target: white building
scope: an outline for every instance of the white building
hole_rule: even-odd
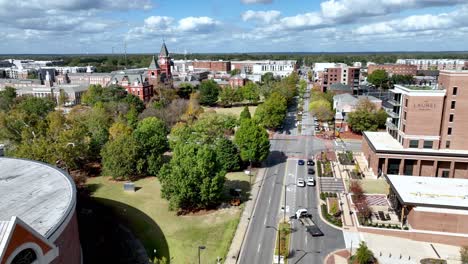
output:
[[[269,72],[273,73],[274,76],[285,77],[289,75],[296,70],[296,60],[246,60],[244,61],[231,61],[231,68],[232,70],[236,69],[245,70],[246,74],[262,75]]]
[[[398,59],[396,62],[397,64],[416,65],[418,70],[462,70],[464,66],[468,66],[468,61],[464,60],[454,59]]]

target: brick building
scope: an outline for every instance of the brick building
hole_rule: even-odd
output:
[[[432,87],[404,87],[397,84],[393,90],[393,99],[389,101],[393,108],[389,112],[390,120],[387,124],[387,132],[365,132],[363,139],[363,151],[369,167],[375,173],[454,178],[468,178],[468,141],[466,134],[468,127],[468,71],[441,71],[438,82],[438,86]]]
[[[336,87],[342,87],[337,91],[344,90],[348,90],[354,94],[358,94],[359,87],[360,81],[360,67],[349,66],[345,64],[335,64],[321,63],[314,66],[315,81],[317,85],[319,85],[322,92],[330,90],[333,85]],[[337,84],[347,85],[348,89],[343,89],[343,87]]]
[[[0,264],[20,263],[55,264],[81,264],[82,260],[77,221],[75,210],[76,204],[76,192],[75,185],[71,177],[63,171],[49,165],[34,161],[6,158],[0,158],[0,202]]]
[[[231,62],[229,61],[207,61],[203,60],[201,61],[193,61],[193,69],[196,70],[206,70],[215,72],[219,72],[226,73],[230,71],[231,71]]]
[[[368,66],[368,71],[367,69],[368,74],[372,74],[375,70],[384,70],[390,75],[388,76],[397,75],[409,75],[413,76],[416,75],[418,69],[416,65],[395,64],[374,64]]]
[[[412,65],[416,66],[418,70],[463,70],[467,65],[468,61],[464,60],[454,59],[398,59],[396,63],[402,65]]]

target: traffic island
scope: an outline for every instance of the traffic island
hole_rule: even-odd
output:
[[[275,253],[274,257],[273,262],[274,263],[286,264],[289,256],[289,247],[290,241],[291,227],[290,223],[286,222],[279,223],[279,227],[276,239]],[[278,262],[278,251],[280,256]]]

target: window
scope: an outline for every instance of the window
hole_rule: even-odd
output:
[[[11,263],[14,264],[29,264],[34,262],[37,260],[37,256],[34,250],[30,248],[28,248],[19,252],[14,258]]]
[[[450,114],[449,118],[449,122],[453,122],[454,118],[454,115],[452,114]]]
[[[450,127],[449,126],[447,134],[450,135],[452,134],[452,128]]]
[[[447,140],[446,143],[446,148],[450,148],[450,141]]]
[[[444,178],[448,178],[449,176],[449,171],[448,170],[444,170],[443,172],[442,170],[442,177]]]
[[[403,133],[405,133],[405,129],[406,127],[403,123],[403,125],[402,129]]]
[[[433,141],[426,141],[425,139],[423,146],[423,148],[427,149],[431,149],[433,146]]]
[[[452,94],[453,95],[457,95],[457,92],[458,88],[457,87],[453,87]]]
[[[408,100],[409,99],[405,98],[405,107],[409,106],[408,105]]]
[[[456,101],[452,101],[451,104],[451,109],[455,109],[456,103]]]
[[[406,120],[407,114],[406,110],[403,115],[403,120]]]
[[[419,140],[410,140],[409,143],[409,148],[418,148],[419,146]]]

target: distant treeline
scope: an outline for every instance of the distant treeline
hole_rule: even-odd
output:
[[[207,53],[179,54],[170,54],[175,59],[192,59],[206,60],[297,60],[299,64],[311,65],[316,62],[333,62],[351,64],[357,61],[364,63],[371,61],[377,63],[395,63],[397,59],[413,58],[420,59],[468,59],[468,52],[387,52],[380,53],[376,52],[362,52],[358,53],[215,53],[211,54]],[[126,57],[122,54],[102,54],[50,55],[21,54],[23,55],[0,55],[0,60],[13,58],[18,59],[49,60],[64,60],[66,66],[82,66],[91,65],[96,66],[98,72],[107,72],[120,69],[146,67],[149,65],[152,54],[128,54]]]

